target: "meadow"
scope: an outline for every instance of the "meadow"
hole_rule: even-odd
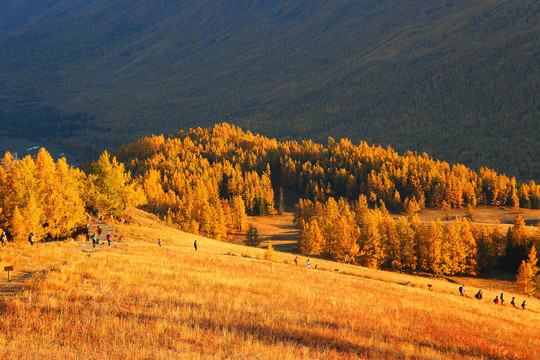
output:
[[[311,259],[311,270],[306,267],[306,257],[300,257],[299,267],[294,265],[294,254],[276,252],[275,263],[264,260],[266,250],[216,241],[184,233],[166,226],[144,212],[136,212],[129,223],[116,223],[113,242],[126,242],[131,245],[82,250],[80,241],[53,243],[31,247],[26,244],[10,244],[1,251],[2,265],[14,265],[13,282],[8,285],[4,276],[0,282],[2,289],[17,286],[16,291],[4,292],[2,297],[0,323],[0,359],[344,359],[535,359],[540,352],[540,300],[527,298],[529,310],[515,309],[508,302],[514,295],[520,304],[524,296],[507,292],[504,306],[493,304],[492,300],[502,289],[485,289],[483,301],[474,300],[475,287],[461,278],[467,289],[466,297],[458,296],[458,285],[447,280],[388,272]],[[157,238],[162,238],[162,247],[157,245]],[[198,251],[192,245],[197,239]]]

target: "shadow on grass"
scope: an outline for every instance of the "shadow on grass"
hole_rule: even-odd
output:
[[[259,341],[269,345],[279,344],[291,344],[308,347],[315,351],[321,352],[325,350],[335,351],[343,355],[352,355],[357,358],[403,359],[408,357],[390,346],[384,349],[362,345],[340,338],[339,335],[333,336],[326,336],[319,333],[320,327],[338,330],[340,326],[334,323],[326,323],[315,324],[313,329],[307,327],[301,330],[286,331],[272,326],[256,324],[237,324],[223,325],[209,319],[205,319],[197,325],[202,329],[209,331],[226,331],[250,336]],[[511,354],[501,357],[501,354],[495,354],[483,353],[481,349],[474,348],[468,349],[456,348],[443,344],[430,343],[426,341],[420,341],[397,337],[391,334],[377,334],[375,329],[366,328],[359,331],[367,338],[380,338],[379,342],[392,344],[409,343],[414,344],[420,348],[430,348],[442,354],[449,358],[465,356],[476,357],[481,356],[487,359],[511,359],[515,357]]]

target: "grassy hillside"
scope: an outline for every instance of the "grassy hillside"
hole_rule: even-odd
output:
[[[441,2],[379,0],[345,1],[226,1],[171,2],[110,0],[46,1],[4,0],[0,2],[0,111],[4,134],[27,134],[54,138],[57,143],[86,152],[139,138],[144,135],[229,121],[274,138],[311,138],[322,142],[329,136],[392,146],[399,151],[409,150],[425,151],[438,158],[475,167],[486,166],[522,179],[540,179],[537,143],[539,133],[538,62],[539,3],[532,1],[475,1],[465,0]],[[63,126],[34,133],[25,123],[52,123],[55,119],[43,114],[43,107],[63,115]]]
[[[16,265],[16,279],[27,271],[34,274],[17,294],[2,297],[0,351],[2,359],[35,359],[81,358],[92,359],[220,359],[224,358],[291,359],[421,358],[428,359],[533,359],[539,351],[540,301],[527,298],[530,310],[513,309],[508,302],[501,306],[492,304],[492,298],[502,290],[496,286],[484,289],[485,297],[481,302],[472,297],[476,289],[466,283],[466,297],[457,296],[457,284],[437,279],[416,277],[372,270],[312,259],[312,269],[306,269],[303,257],[296,268],[291,254],[277,254],[277,261],[271,265],[263,259],[265,250],[241,247],[190,235],[165,227],[150,216],[139,213],[132,216],[133,224],[116,224],[115,240],[120,237],[132,245],[81,251],[77,242],[72,243],[9,247],[2,250],[2,263]],[[156,245],[157,237],[164,239],[162,248]],[[192,244],[198,239],[199,250],[195,252]],[[434,291],[428,291],[427,284],[432,284]],[[506,292],[508,300],[514,295]]]

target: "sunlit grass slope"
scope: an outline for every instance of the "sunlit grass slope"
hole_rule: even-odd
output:
[[[365,269],[311,259],[312,268],[307,270],[304,257],[296,268],[291,254],[279,254],[272,266],[264,258],[265,249],[253,249],[201,238],[171,229],[139,214],[131,225],[120,224],[116,226],[117,235],[132,245],[77,251],[78,243],[3,249],[3,262],[10,261],[35,272],[41,263],[43,272],[37,272],[16,295],[4,297],[0,319],[0,359],[345,359],[368,358],[477,359],[535,358],[540,352],[540,302],[527,298],[531,310],[524,311],[492,304],[492,294],[486,289],[484,301],[474,300],[471,288],[465,298],[457,296],[457,285],[442,281]],[[197,238],[199,250],[195,252],[193,243]],[[427,291],[427,283],[433,285],[434,291]],[[162,238],[163,247],[157,245],[157,238]]]

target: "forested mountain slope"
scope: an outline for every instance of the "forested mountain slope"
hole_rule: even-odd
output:
[[[539,3],[534,1],[468,0],[429,2],[416,0],[306,1],[247,0],[158,1],[93,0],[59,1],[0,0],[0,117],[3,134],[27,134],[50,137],[57,143],[88,152],[146,135],[226,121],[278,139],[307,138],[325,142],[327,136],[350,138],[355,144],[362,140],[403,150],[424,151],[437,158],[478,168],[483,165],[522,179],[540,179],[538,140],[539,130]]]
[[[540,246],[540,232],[527,230],[523,217],[517,217],[512,228],[505,237],[498,226],[476,226],[471,223],[473,208],[478,205],[525,207],[536,209],[540,208],[540,187],[533,182],[524,184],[483,167],[478,174],[463,165],[453,165],[410,152],[401,157],[390,148],[370,147],[365,142],[355,147],[350,141],[329,139],[327,146],[308,141],[278,142],[224,123],[209,129],[194,129],[166,139],[162,136],[147,137],[122,148],[117,152],[118,159],[142,188],[147,197],[146,209],[187,232],[209,236],[215,239],[228,239],[231,234],[246,230],[246,215],[262,215],[278,213],[283,209],[283,188],[298,192],[302,198],[296,205],[295,224],[300,230],[298,246],[302,253],[365,266],[427,271],[436,274],[475,274],[492,269],[498,264],[514,272],[536,242]],[[458,208],[466,206],[470,209],[468,219],[455,219],[454,223],[443,225],[440,221],[422,222],[415,213],[427,207]],[[387,209],[408,214],[395,221]]]

